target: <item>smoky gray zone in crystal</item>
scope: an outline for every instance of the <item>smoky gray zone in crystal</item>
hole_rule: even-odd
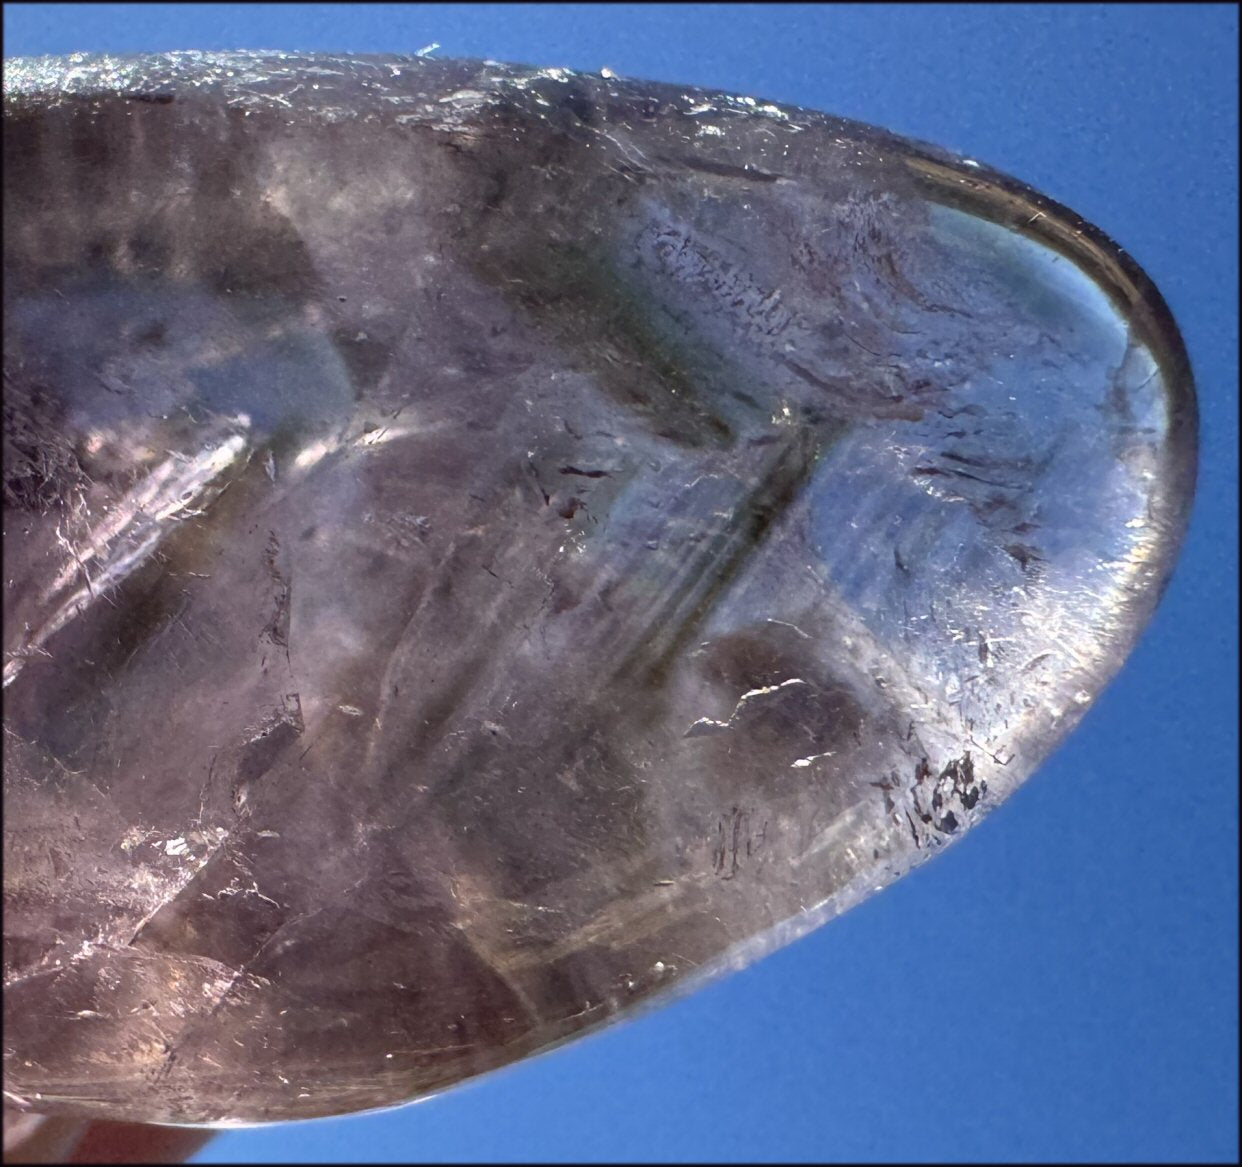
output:
[[[970,825],[1039,762],[1123,659],[1166,580],[1194,483],[1194,398],[1178,333],[1153,287],[1102,235],[1013,181],[852,122],[673,88],[453,62],[248,58],[249,96],[204,58],[151,66],[154,81],[48,95],[15,87],[5,121],[5,1086],[23,1105],[152,1121],[261,1121],[382,1106],[420,1095],[540,1049],[846,907]],[[1130,327],[1115,354],[1097,305],[1078,322],[1055,296],[1027,292],[1045,269],[965,222],[973,215],[1044,240],[1095,279]]]

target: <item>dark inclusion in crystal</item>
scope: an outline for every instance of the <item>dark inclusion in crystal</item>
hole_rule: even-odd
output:
[[[1062,739],[1131,649],[1169,574],[1192,495],[1197,421],[1190,375],[1177,330],[1153,285],[1103,234],[1041,195],[972,161],[822,114],[702,91],[488,63],[397,59],[181,54],[9,62],[5,78],[4,189],[5,1080],[11,1102],[36,1111],[176,1122],[263,1121],[386,1106],[546,1048],[675,985],[747,961],[852,905],[970,827]]]

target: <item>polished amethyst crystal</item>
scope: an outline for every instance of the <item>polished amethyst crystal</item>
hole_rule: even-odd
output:
[[[1193,387],[1175,323],[1145,275],[1098,230],[1036,192],[973,161],[820,113],[677,87],[471,61],[187,53],[10,61],[5,67],[4,192],[5,1082],[10,1103],[35,1112],[187,1123],[260,1122],[404,1102],[588,1030],[644,1001],[755,957],[849,907],[969,829],[1063,739],[1133,646],[1169,575],[1193,492],[1196,427]]]

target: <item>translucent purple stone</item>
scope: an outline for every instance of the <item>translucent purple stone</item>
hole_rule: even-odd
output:
[[[1168,579],[1193,495],[1197,417],[1187,359],[1168,309],[1139,268],[1098,230],[1034,191],[975,162],[821,113],[677,87],[472,61],[188,54],[9,61],[4,102],[4,538],[5,1083],[10,1103],[35,1112],[178,1123],[260,1122],[381,1107],[418,1097],[598,1026],[643,1001],[753,959],[868,896],[973,826],[1065,737],[1131,649]]]

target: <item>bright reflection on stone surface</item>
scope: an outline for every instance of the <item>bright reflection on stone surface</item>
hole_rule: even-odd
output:
[[[1030,189],[970,161],[824,114],[667,86],[469,61],[181,54],[9,62],[5,78],[5,1081],[11,1102],[38,1111],[174,1122],[268,1121],[396,1104],[547,1047],[679,984],[749,961],[857,902],[971,827],[1064,737],[1128,653],[1167,581],[1193,491],[1196,420],[1190,373],[1173,320],[1144,274],[1097,230]]]

